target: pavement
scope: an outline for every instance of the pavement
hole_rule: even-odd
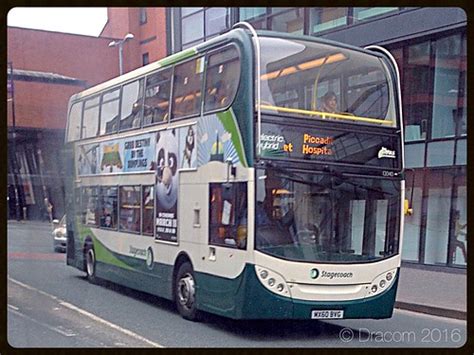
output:
[[[467,272],[463,270],[454,271],[447,267],[445,272],[442,267],[437,267],[436,270],[430,270],[420,266],[407,264],[402,262],[402,263],[395,307],[401,309],[444,317],[467,320]],[[51,228],[51,223],[43,221],[24,221],[8,220],[8,225],[24,225],[25,227],[42,229],[47,228]]]
[[[402,262],[400,277],[395,307],[397,308],[440,316],[465,320],[467,319],[467,274],[466,270],[453,271],[446,267],[446,271],[430,270],[424,269],[414,266],[411,267]],[[441,266],[436,269],[442,269]]]

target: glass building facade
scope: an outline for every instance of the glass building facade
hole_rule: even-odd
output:
[[[168,14],[173,31],[168,39],[170,54],[200,43],[229,30],[236,22],[247,21],[257,29],[262,29],[322,37],[361,47],[373,44],[381,45],[390,50],[398,64],[401,75],[406,155],[406,196],[410,201],[414,213],[405,217],[405,231],[401,258],[408,263],[466,268],[467,230],[467,192],[466,175],[467,153],[467,56],[466,15],[461,8],[352,7],[290,8],[277,7],[227,8],[170,8]]]

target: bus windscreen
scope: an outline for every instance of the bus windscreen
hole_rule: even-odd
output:
[[[283,38],[260,37],[261,51],[261,108],[263,112],[279,115],[310,119],[317,119],[392,127],[398,126],[395,105],[395,95],[392,77],[384,60],[380,57],[360,51],[337,47],[328,44]]]

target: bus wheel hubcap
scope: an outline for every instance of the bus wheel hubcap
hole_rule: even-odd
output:
[[[95,270],[94,269],[94,264],[95,260],[94,253],[92,249],[89,249],[87,253],[87,272],[89,276],[95,275],[94,274]]]
[[[193,277],[188,272],[179,280],[178,287],[178,298],[181,305],[189,310],[193,306],[194,302],[195,292],[195,286]]]

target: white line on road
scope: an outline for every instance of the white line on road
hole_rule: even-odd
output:
[[[19,311],[19,308],[15,306],[8,304],[8,306],[7,304],[8,308],[13,309],[11,310]]]
[[[10,307],[12,312],[17,315],[21,317],[25,318],[29,321],[40,325],[60,334],[69,337],[70,337],[77,335],[67,330],[64,330],[58,327],[53,327],[45,323],[41,322],[22,313]]]
[[[133,338],[146,343],[154,347],[165,347],[158,343],[154,342],[135,333],[127,329],[121,327],[115,324],[105,320],[91,313],[86,311],[63,300],[55,296],[25,284],[21,282],[8,277],[9,280],[18,285],[27,289],[37,292],[54,300],[58,302],[63,306],[79,313],[97,322],[101,323],[105,325],[129,336]]]

